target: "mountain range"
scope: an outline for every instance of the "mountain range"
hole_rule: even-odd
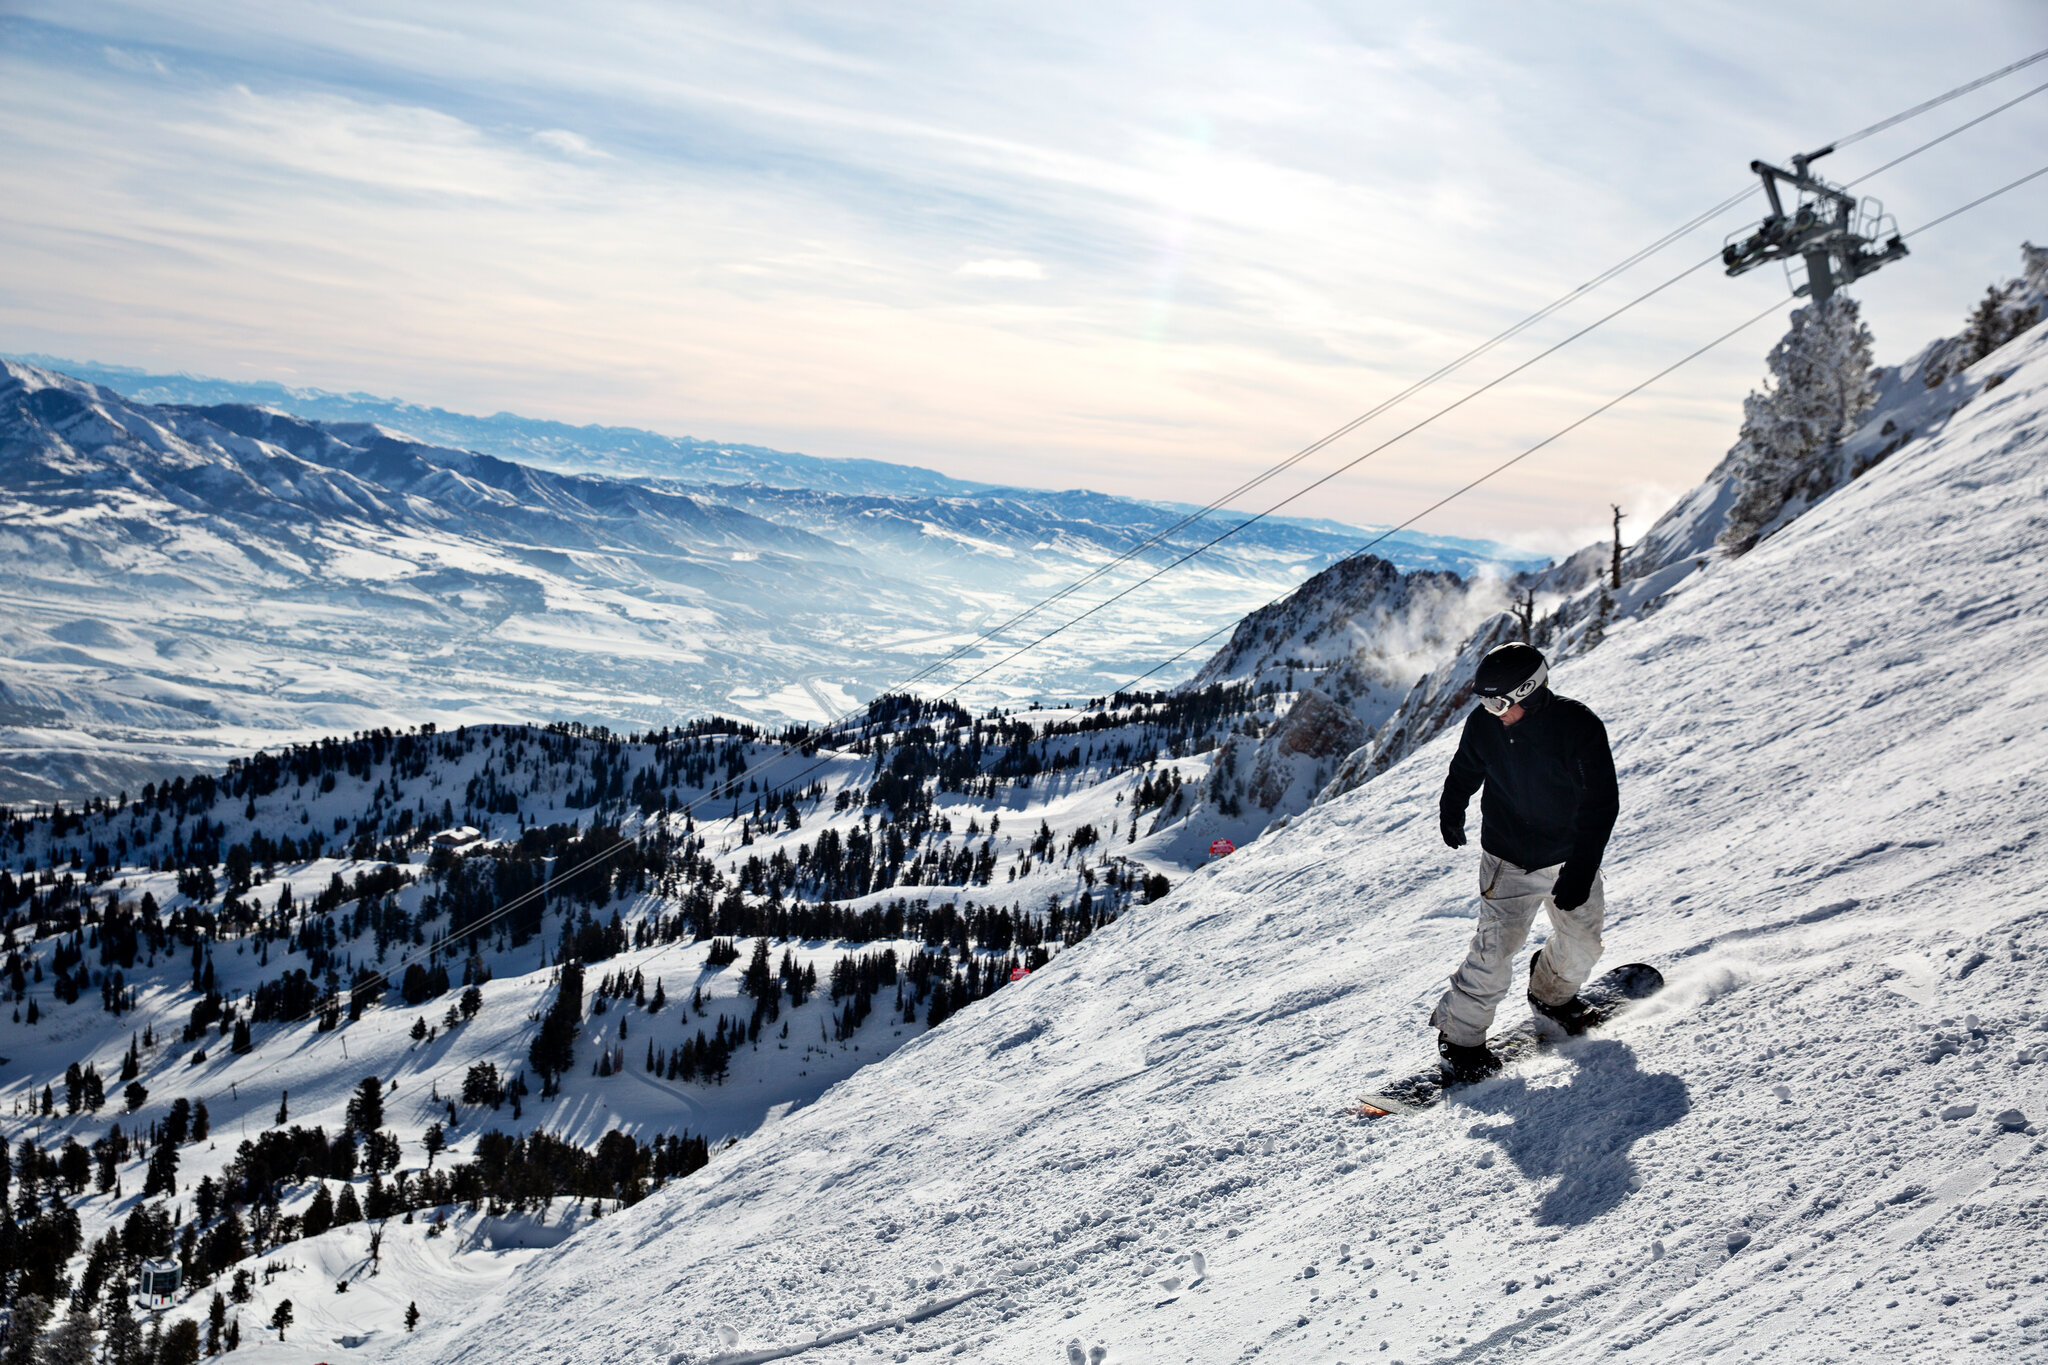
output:
[[[932,693],[965,679],[974,705],[1107,694],[1176,653],[1189,640],[1352,553],[1369,533],[1329,522],[1265,518],[1123,600],[1111,596],[1213,538],[1234,514],[1189,520],[1193,508],[1095,494],[963,485],[923,471],[504,417],[475,419],[369,399],[284,395],[341,417],[324,421],[244,403],[151,404],[72,376],[9,360],[0,366],[0,622],[8,642],[0,684],[0,801],[118,788],[280,741],[393,723],[561,719],[636,728],[714,712],[766,723],[827,720],[908,679]],[[1402,534],[1377,548],[1403,566],[1463,573],[1530,562],[1488,543]],[[556,467],[442,444],[365,416],[546,455]],[[1101,577],[1052,609],[1025,616],[1046,595],[1098,573]],[[1056,627],[1058,634],[1021,663],[1003,657]],[[220,396],[195,380],[179,397]]]

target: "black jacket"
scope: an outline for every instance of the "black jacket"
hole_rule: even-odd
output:
[[[1557,895],[1583,897],[1599,867],[1618,812],[1618,788],[1611,751],[1602,722],[1585,705],[1540,688],[1524,705],[1526,715],[1511,727],[1480,707],[1470,712],[1443,788],[1441,807],[1445,826],[1461,828],[1469,799],[1483,784],[1481,848],[1520,867],[1534,869],[1564,863],[1557,882]]]

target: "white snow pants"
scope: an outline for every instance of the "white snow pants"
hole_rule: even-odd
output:
[[[1524,869],[1484,851],[1480,860],[1480,906],[1477,925],[1466,956],[1430,1019],[1452,1044],[1482,1046],[1499,1004],[1511,987],[1515,956],[1525,942],[1538,908],[1547,908],[1552,933],[1531,966],[1530,993],[1545,1004],[1563,1004],[1588,978],[1602,950],[1603,882],[1596,873],[1587,902],[1572,911],[1562,911],[1548,898],[1563,864],[1540,869]]]

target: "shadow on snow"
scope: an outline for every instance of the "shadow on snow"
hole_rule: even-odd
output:
[[[1673,1124],[1691,1109],[1688,1088],[1676,1074],[1642,1072],[1632,1049],[1614,1040],[1585,1040],[1563,1052],[1578,1068],[1568,1084],[1532,1087],[1524,1077],[1507,1077],[1467,1090],[1457,1101],[1465,1108],[1496,1116],[1504,1121],[1475,1123],[1468,1136],[1494,1142],[1523,1175],[1536,1180],[1560,1177],[1536,1207],[1533,1222],[1540,1226],[1579,1226],[1600,1217],[1627,1198],[1636,1171],[1629,1153],[1636,1140]]]

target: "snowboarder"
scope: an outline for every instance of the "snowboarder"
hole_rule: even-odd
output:
[[[1466,1081],[1494,1073],[1501,1064],[1485,1040],[1497,1007],[1511,986],[1514,960],[1540,907],[1547,906],[1552,933],[1530,965],[1530,1006],[1575,1035],[1587,1027],[1586,1007],[1577,994],[1600,955],[1604,899],[1599,865],[1618,813],[1618,787],[1605,727],[1587,706],[1549,690],[1544,655],[1525,643],[1492,649],[1479,664],[1473,685],[1481,706],[1469,714],[1443,789],[1440,806],[1441,836],[1452,849],[1464,846],[1466,805],[1483,785],[1478,921],[1467,955],[1431,1016],[1444,1063],[1455,1078]]]

